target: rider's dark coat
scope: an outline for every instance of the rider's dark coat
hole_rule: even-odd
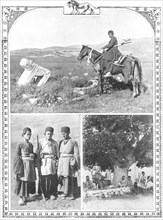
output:
[[[117,46],[115,45],[118,45],[118,42],[116,37],[112,36],[111,39],[108,44],[103,47],[103,49],[107,49],[103,56],[103,58],[110,61],[114,61],[116,60],[122,55],[120,51],[119,51]]]

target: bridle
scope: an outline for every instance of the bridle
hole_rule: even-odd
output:
[[[88,55],[87,60],[87,64],[89,65],[91,63],[92,59],[92,53],[93,49],[92,48]]]

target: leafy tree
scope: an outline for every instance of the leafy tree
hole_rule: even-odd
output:
[[[131,165],[136,162],[138,167],[152,166],[153,162],[153,120],[152,116],[144,115],[88,115],[85,117],[84,124],[84,165],[93,165],[97,161],[104,170],[109,166],[114,170],[115,182],[119,181],[122,175],[127,175],[128,170]]]

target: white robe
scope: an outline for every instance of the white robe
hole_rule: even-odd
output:
[[[39,141],[39,148],[41,160],[41,175],[52,175],[57,174],[57,162],[56,157],[58,157],[58,145],[56,141],[52,139],[52,140],[48,142],[45,138]]]
[[[33,63],[31,69],[25,69],[18,81],[18,85],[20,86],[24,86],[31,82],[34,78],[34,77],[43,76],[42,78],[37,85],[38,86],[40,86],[46,83],[49,78],[51,74],[50,70],[47,69],[35,63]]]

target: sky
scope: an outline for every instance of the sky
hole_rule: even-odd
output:
[[[63,139],[62,138],[61,131],[60,132],[61,127],[65,126],[69,126],[71,128],[71,132],[70,136],[73,138],[80,144],[80,116],[78,115],[48,115],[12,115],[11,118],[11,147],[17,147],[15,146],[17,142],[22,141],[22,131],[24,127],[30,127],[32,130],[32,134],[31,141],[35,148],[36,146],[36,138],[38,134],[39,138],[39,139],[44,138],[44,132],[46,127],[51,126],[54,128],[54,134],[53,138],[58,142]]]
[[[133,38],[138,38],[153,37],[153,31],[150,25],[146,19],[138,13],[128,9],[119,9],[115,8],[111,9],[106,8],[101,9],[101,15],[63,15],[63,9],[59,8],[49,8],[45,9],[43,8],[30,11],[24,14],[17,19],[11,28],[9,34],[9,42],[10,50],[14,50],[26,48],[44,48],[54,46],[66,46],[73,45],[92,44],[96,45],[108,41],[109,39],[107,34],[108,30],[114,30],[115,35],[118,39]]]

